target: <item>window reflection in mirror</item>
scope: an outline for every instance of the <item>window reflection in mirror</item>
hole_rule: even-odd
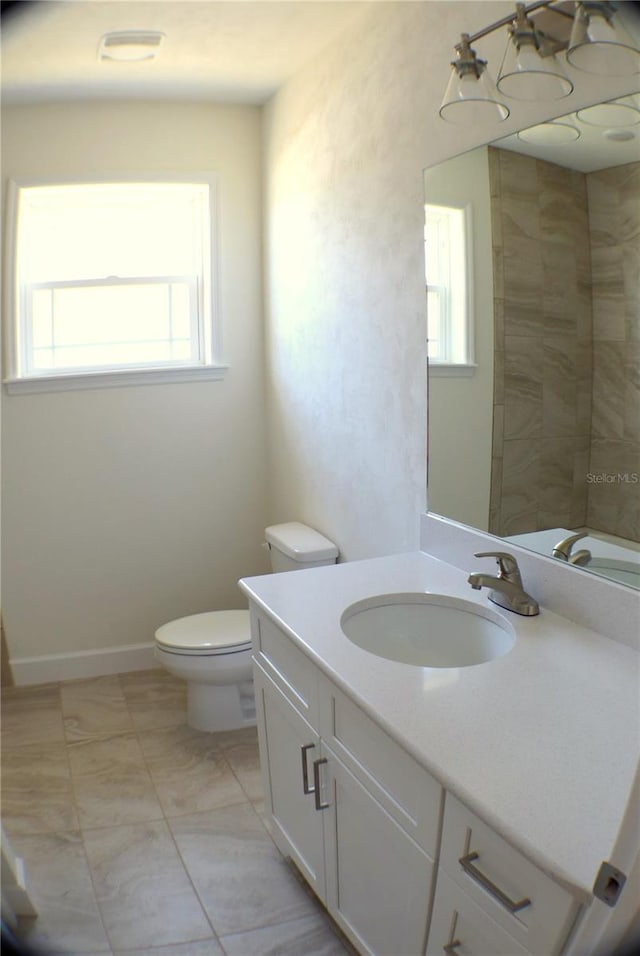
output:
[[[469,329],[470,319],[470,304],[473,291],[468,266],[467,243],[469,231],[470,210],[469,206],[461,208],[445,205],[425,204],[425,251],[428,327],[428,357],[431,363],[439,365],[466,365],[471,362]]]

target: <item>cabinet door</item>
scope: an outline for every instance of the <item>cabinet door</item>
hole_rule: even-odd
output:
[[[527,951],[499,926],[448,877],[441,868],[438,873],[436,895],[427,948],[427,956],[518,956],[527,956]]]
[[[324,810],[327,905],[330,913],[360,952],[374,956],[422,956],[426,940],[426,925],[433,874],[433,862],[329,749],[323,742],[323,755],[328,761],[321,767],[322,801],[330,805]]]
[[[325,898],[323,839],[323,815],[316,811],[313,791],[313,761],[320,757],[320,740],[318,735],[263,671],[254,662],[254,677],[260,745],[268,818],[275,843],[284,855],[292,858],[309,884],[321,899]]]

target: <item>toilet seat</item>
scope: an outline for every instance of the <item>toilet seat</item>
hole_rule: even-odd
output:
[[[217,657],[246,652],[251,646],[251,636],[249,614],[249,610],[223,610],[192,615],[172,621],[158,628],[155,634],[156,642],[163,651],[177,655]]]

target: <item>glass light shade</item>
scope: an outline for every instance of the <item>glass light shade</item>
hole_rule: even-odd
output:
[[[613,101],[608,103],[597,104],[577,111],[577,116],[579,120],[587,125],[609,129],[634,126],[640,123],[640,108],[631,101]]]
[[[630,76],[640,71],[640,50],[633,45],[633,41],[615,19],[615,13],[610,21],[604,13],[604,4],[592,3],[578,3],[566,56],[569,63],[577,69],[598,75],[609,76]]]
[[[500,98],[490,77],[485,68],[478,78],[473,71],[460,75],[454,64],[439,113],[444,120],[459,125],[466,125],[473,122],[504,121],[509,115],[510,111]]]
[[[519,48],[513,40],[509,39],[498,78],[497,85],[499,91],[506,96],[523,101],[556,100],[569,95],[573,89],[573,84],[563,73],[554,55],[542,57],[533,43],[523,43]]]
[[[580,136],[580,131],[570,123],[551,121],[546,123],[540,124],[519,132],[516,136],[522,141],[536,145],[543,146],[557,146],[576,141]]]

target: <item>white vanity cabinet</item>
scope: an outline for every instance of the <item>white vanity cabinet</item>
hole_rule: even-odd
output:
[[[268,817],[274,839],[281,852],[292,859],[337,923],[363,956],[518,956],[562,956],[581,906],[571,893],[527,859],[443,787],[318,668],[269,617],[253,609],[252,620],[254,674],[262,768]]]
[[[265,615],[252,614],[254,672],[259,734],[268,817],[278,849],[291,857],[339,925],[361,953],[371,956],[422,956],[425,948],[443,793],[436,781],[349,700]]]
[[[562,953],[581,907],[573,895],[528,860],[452,795],[447,792],[435,903],[427,956],[440,956],[443,952],[464,956],[513,956],[521,954],[552,956]]]
[[[280,575],[263,575],[240,582],[251,604],[260,741],[268,816],[277,845],[294,861],[362,956],[471,956],[586,956],[630,933],[637,848],[633,825],[637,740],[623,730],[637,715],[638,654],[629,628],[617,614],[613,640],[549,609],[530,619],[512,614],[508,621],[517,639],[511,651],[487,666],[429,669],[387,660],[347,639],[340,624],[346,610],[374,596],[425,593],[459,596],[486,609],[486,594],[468,594],[468,574],[458,562],[477,548],[465,529],[429,521],[430,548],[442,552],[401,554]],[[612,878],[604,902],[593,895],[594,880],[606,861],[624,870],[629,878],[617,909],[610,909],[623,882]],[[638,608],[609,586],[588,607],[620,600],[630,621]],[[599,708],[603,686],[616,689]],[[479,536],[478,551],[490,544]]]

